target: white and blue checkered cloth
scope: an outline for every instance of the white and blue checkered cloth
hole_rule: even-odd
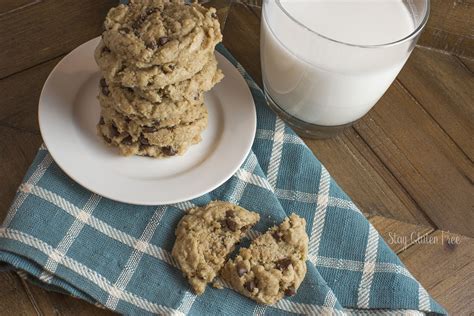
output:
[[[10,210],[0,229],[0,261],[4,268],[16,269],[24,277],[48,289],[67,293],[124,314],[211,315],[374,314],[417,314],[421,312],[445,313],[404,266],[354,204],[335,182],[299,137],[266,107],[262,91],[223,46],[219,50],[232,62],[247,80],[257,107],[257,133],[251,152],[241,167],[227,182],[208,194],[187,202],[153,207],[127,205],[109,200],[88,191],[68,178],[53,160],[46,148],[42,146],[19,189]],[[309,245],[308,273],[297,294],[272,306],[259,305],[227,288],[221,290],[209,287],[201,297],[193,294],[170,254],[174,240],[174,229],[187,208],[204,204],[216,199],[229,201],[260,213],[261,219],[255,228],[253,236],[280,222],[289,214],[294,212],[306,219]]]

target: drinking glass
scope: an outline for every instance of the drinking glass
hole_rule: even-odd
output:
[[[264,0],[263,2],[260,45],[262,72],[265,96],[270,107],[303,136],[321,138],[333,136],[343,128],[351,125],[365,115],[378,101],[394,80],[410,55],[422,30],[426,24],[429,14],[429,0]],[[372,26],[372,19],[363,20],[369,30],[378,31],[382,23],[396,33],[398,27],[409,28],[401,38],[391,38],[388,42],[364,43],[364,34],[351,34],[351,24],[344,25],[344,19],[333,22],[331,15],[315,15],[317,20],[311,19],[315,12],[313,4],[326,5],[325,1],[340,4],[341,14],[348,10],[348,4],[356,11],[362,5],[365,13],[376,5],[385,4],[389,10],[389,5],[402,5],[406,13],[406,21],[397,20],[389,21],[384,17],[371,16],[375,19]],[[333,29],[347,37],[342,40],[328,35]],[[314,26],[316,20],[326,31]],[[379,34],[383,38],[391,32]],[[296,4],[299,14],[292,6]],[[305,19],[300,17],[309,14]],[[376,9],[383,10],[384,6]],[[389,17],[396,16],[390,13]]]

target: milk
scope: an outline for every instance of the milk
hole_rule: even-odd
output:
[[[409,10],[401,0],[280,0],[278,5],[278,0],[265,0],[262,17],[261,42],[262,73],[266,93],[281,109],[295,117],[306,122],[323,126],[334,126],[347,124],[355,121],[368,112],[384,93],[393,81],[406,61],[414,45],[414,41],[406,41],[398,44],[384,45],[407,37],[415,30],[415,23]],[[299,25],[295,20],[305,26]]]

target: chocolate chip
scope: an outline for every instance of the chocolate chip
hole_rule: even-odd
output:
[[[132,25],[132,29],[135,31],[139,29],[146,19],[146,16],[144,15],[142,15],[134,21]]]
[[[158,46],[156,42],[156,41],[153,40],[145,43],[146,48],[154,50],[157,48],[158,48]]]
[[[106,96],[109,96],[110,92],[109,88],[107,86],[103,86],[101,89],[102,93]]]
[[[237,223],[231,219],[229,218],[227,218],[225,219],[226,225],[230,231],[231,230],[233,232],[237,231]]]
[[[105,136],[103,136],[104,139],[106,143],[110,144],[112,141],[111,139]]]
[[[133,88],[127,87],[126,86],[126,91],[130,93],[134,93],[134,92]]]
[[[159,11],[159,9],[155,7],[153,8],[151,8],[147,9],[145,13],[147,14],[145,15],[150,15]]]
[[[131,122],[131,119],[129,117],[125,117],[124,119],[126,123],[127,124]]]
[[[244,282],[244,286],[249,292],[253,292],[253,291],[256,287],[255,282],[252,280],[249,281],[245,283]]]
[[[232,210],[227,210],[226,213],[226,217],[235,217],[235,212]]]
[[[280,231],[276,231],[272,233],[273,238],[277,241],[280,241],[282,238],[282,233]]]
[[[291,286],[287,288],[284,293],[285,293],[286,296],[292,296],[296,294],[296,290],[295,290],[294,286]]]
[[[117,128],[113,123],[110,127],[110,129],[111,137],[115,137],[119,135],[119,133]]]
[[[286,270],[291,263],[292,263],[290,258],[284,258],[286,259],[282,259],[276,262],[275,261],[276,267],[280,270]]]
[[[102,117],[100,117],[99,125],[104,125],[105,123],[104,118]]]
[[[122,144],[127,145],[131,145],[133,144],[133,140],[131,136],[130,135],[126,137],[121,141]]]
[[[161,149],[164,154],[168,156],[173,156],[177,154],[177,153],[174,148],[173,148],[170,146],[165,146],[167,147],[162,147]]]
[[[154,126],[143,126],[143,128],[142,128],[145,133],[153,133],[157,131],[157,128]]]
[[[110,93],[108,86],[104,78],[103,77],[100,81],[100,85],[102,94],[106,96],[108,96]]]
[[[217,18],[217,14],[213,12],[211,15],[212,18],[216,19]]]
[[[248,272],[248,270],[244,267],[240,266],[242,267],[238,267],[237,270],[237,272],[239,276],[240,277],[244,275],[244,274]]]
[[[139,140],[142,145],[149,145],[149,142],[147,138],[146,138],[142,135],[140,135]]]
[[[165,36],[161,37],[160,37],[158,41],[159,45],[162,46],[166,44],[169,40],[169,38]]]

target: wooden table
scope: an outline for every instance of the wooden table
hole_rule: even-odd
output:
[[[455,316],[474,312],[474,193],[473,188],[474,120],[474,3],[470,0],[432,0],[431,19],[413,54],[395,82],[371,112],[357,124],[331,140],[304,140],[342,187],[360,207],[413,274],[436,300]],[[60,1],[36,0],[3,0],[0,9],[0,179],[0,218],[4,217],[24,174],[31,162],[41,141],[37,120],[37,103],[44,79],[61,58],[78,45],[100,34],[102,21],[107,11],[117,1],[73,0]],[[210,3],[217,8],[224,35],[224,43],[255,79],[261,85],[259,50],[260,1],[241,2],[226,0],[215,0]],[[0,273],[0,315],[35,314],[105,314],[109,312],[61,294],[50,293],[24,282],[16,273]],[[439,242],[432,244],[426,241],[436,238]],[[404,236],[409,242],[404,245]]]

